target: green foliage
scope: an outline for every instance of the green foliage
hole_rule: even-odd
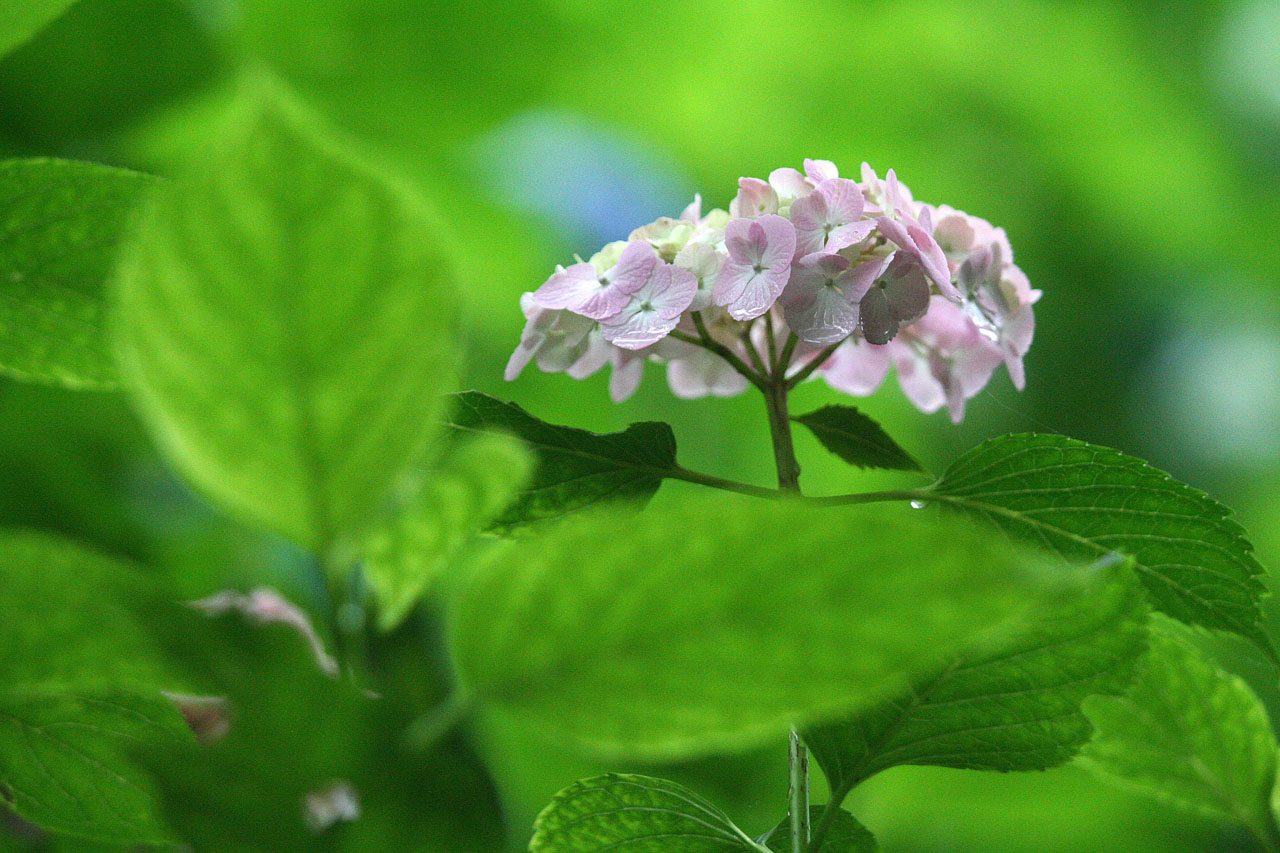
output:
[[[557,794],[538,818],[529,848],[532,853],[596,853],[623,848],[636,853],[666,853],[677,850],[683,853],[757,853],[766,849],[752,841],[720,809],[681,785],[663,779],[629,774],[612,774],[579,781]]]
[[[879,849],[875,837],[854,816],[843,810],[837,808],[836,813],[824,838],[821,845],[815,853],[875,853]],[[790,817],[788,816],[771,832],[767,841],[768,849],[777,853],[791,853],[790,832]],[[810,806],[810,827],[816,827],[821,820],[826,808],[825,806]]]
[[[868,706],[896,688],[893,679],[929,670],[976,634],[1058,589],[1033,570],[1039,562],[957,519],[926,517],[905,509],[838,508],[817,518],[805,504],[699,493],[673,500],[636,517],[617,507],[568,521],[543,537],[499,548],[460,591],[453,623],[453,649],[463,685],[480,700],[513,710],[524,719],[601,751],[662,759],[744,748],[783,735],[791,722],[814,722]]]
[[[116,372],[104,331],[106,308],[105,288],[119,242],[125,237],[126,227],[153,180],[145,175],[86,163],[51,160],[25,160],[0,163],[0,373],[19,379],[51,383],[73,388],[111,388],[116,382]]]
[[[20,45],[53,20],[73,4],[76,0],[1,0],[0,5],[0,57]]]
[[[425,853],[501,853],[503,822],[485,770],[463,739],[448,739],[429,754],[411,750],[402,737],[418,709],[439,701],[441,673],[423,658],[421,636],[401,633],[369,637],[368,654],[379,662],[378,671],[359,674],[360,683],[328,677],[318,670],[306,644],[284,626],[255,626],[235,615],[193,623],[181,637],[181,657],[198,680],[199,693],[228,697],[231,708],[229,732],[209,744],[190,743],[143,751],[138,757],[156,779],[164,818],[176,836],[196,850],[232,853],[341,851],[352,853],[409,850]],[[349,784],[359,805],[360,818],[323,828],[308,826],[303,805],[308,794],[324,791],[336,783]]]
[[[912,680],[908,687],[889,700],[847,720],[810,729],[804,736],[834,790],[845,790],[880,771],[903,763],[996,771],[1043,770],[1068,761],[1088,739],[1092,730],[1079,706],[1089,695],[1122,693],[1127,686],[1136,660],[1145,649],[1147,607],[1142,592],[1127,565],[1112,565],[1071,601],[1050,606],[1029,617],[1018,630],[979,638],[948,661]]]
[[[824,447],[851,465],[866,468],[877,468],[912,471],[923,471],[921,465],[889,436],[879,424],[852,406],[828,405],[813,412],[791,418],[809,429]]]
[[[675,438],[668,424],[653,422],[633,424],[622,432],[602,435],[575,428],[549,424],[534,417],[514,403],[505,402],[475,391],[460,393],[449,426],[463,433],[486,431],[508,432],[522,439],[537,455],[537,467],[519,499],[498,516],[494,525],[501,528],[561,518],[606,501],[646,502],[656,492],[665,476],[677,468]]]
[[[0,796],[22,817],[46,829],[105,841],[137,843],[160,841],[166,836],[155,814],[151,786],[124,752],[141,744],[176,743],[190,738],[176,708],[159,694],[169,681],[162,651],[149,634],[154,596],[129,566],[43,534],[5,532],[0,535],[0,711]]]
[[[156,813],[155,791],[148,776],[136,768],[125,751],[190,741],[191,735],[174,705],[155,690],[83,690],[51,686],[39,688],[0,688],[0,800],[6,800],[17,814],[46,830],[102,841],[125,843],[158,843],[169,839]]]
[[[1151,649],[1139,667],[1134,684],[1124,697],[1094,697],[1085,702],[1084,710],[1098,731],[1079,761],[1105,779],[1126,788],[1147,793],[1175,806],[1243,825],[1268,842],[1280,841],[1270,804],[1277,773],[1277,745],[1264,707],[1250,689],[1239,679],[1207,660],[1192,642],[1190,630],[1170,620],[1153,617]]]
[[[421,453],[440,413],[443,392],[451,386],[455,353],[455,284],[422,209],[405,189],[337,148],[286,95],[261,82],[243,100],[211,150],[187,178],[159,193],[123,263],[117,308],[123,367],[143,417],[175,466],[201,488],[233,509],[310,547],[321,547],[343,530],[362,523],[399,473]]]
[[[1114,550],[1130,554],[1155,608],[1185,622],[1237,633],[1257,643],[1275,659],[1275,651],[1261,624],[1260,601],[1266,594],[1264,572],[1252,554],[1252,546],[1226,507],[1138,459],[1119,452],[1057,435],[1017,434],[989,440],[959,458],[930,490],[942,503],[986,519],[1006,531],[1043,544],[1070,559],[1091,559]]]
[[[362,550],[362,569],[379,603],[378,623],[383,630],[393,630],[442,575],[470,538],[508,505],[527,478],[533,462],[524,447],[507,436],[485,434],[456,444],[437,468],[431,471],[415,499],[367,537]]]

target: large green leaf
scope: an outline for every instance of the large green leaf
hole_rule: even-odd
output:
[[[149,591],[129,566],[55,538],[32,533],[0,533],[0,732],[0,796],[23,818],[51,831],[116,842],[154,842],[164,838],[149,785],[125,752],[147,745],[182,742],[190,737],[176,708],[159,694],[162,686],[173,686],[161,651],[150,636],[148,624],[156,615]]]
[[[1105,779],[1125,788],[1141,791],[1176,806],[1244,826],[1271,842],[1280,841],[1269,806],[1277,771],[1277,745],[1264,706],[1244,682],[1208,661],[1192,643],[1189,629],[1159,616],[1153,618],[1151,650],[1138,669],[1134,685],[1125,697],[1090,697],[1083,709],[1098,731],[1078,760]]]
[[[394,629],[445,571],[471,537],[509,504],[526,479],[532,464],[529,453],[513,439],[499,435],[482,435],[456,445],[431,473],[414,500],[367,536],[362,549],[362,568],[379,604],[378,623],[385,630]]]
[[[1073,600],[1045,609],[1029,618],[1026,625],[1015,632],[980,638],[949,661],[918,677],[897,696],[850,719],[810,729],[804,735],[833,789],[846,790],[880,771],[903,763],[996,771],[1042,770],[1068,761],[1088,739],[1092,730],[1079,706],[1089,695],[1123,693],[1136,661],[1145,648],[1146,599],[1127,566],[1113,566],[1103,570],[1097,581]]]
[[[677,470],[675,438],[669,426],[658,422],[636,423],[619,433],[599,434],[576,428],[548,424],[513,403],[502,401],[474,390],[457,395],[450,426],[463,434],[487,431],[507,432],[521,438],[536,454],[538,466],[519,498],[495,519],[498,527],[511,527],[563,517],[608,500],[646,501],[658,490],[663,478]]]
[[[265,83],[252,86],[212,148],[186,178],[161,191],[124,258],[117,305],[123,369],[147,424],[167,455],[195,484],[234,510],[310,546],[321,546],[341,531],[362,522],[434,430],[454,373],[456,285],[422,208],[405,188],[336,147],[293,100]]]
[[[888,435],[879,424],[852,406],[830,405],[792,419],[808,428],[824,447],[851,465],[866,468],[877,468],[912,471],[923,471],[921,465]]]
[[[77,0],[0,0],[0,57],[19,46],[72,5]]]
[[[461,589],[453,620],[453,647],[463,686],[481,701],[510,709],[524,719],[600,751],[660,759],[742,748],[783,736],[790,722],[815,722],[860,709],[897,691],[900,679],[931,669],[975,635],[1047,594],[1044,572],[1028,571],[1037,560],[1014,552],[1004,540],[956,519],[880,507],[820,510],[792,501],[770,502],[719,493],[681,495],[638,516],[618,506],[567,521],[539,539],[504,543]]]
[[[580,781],[558,793],[537,819],[529,850],[533,853],[599,853],[623,849],[637,853],[767,853],[768,849],[752,841],[720,809],[685,787],[666,780],[632,774],[610,774]]]
[[[0,373],[19,379],[52,383],[74,388],[111,388],[116,382],[116,370],[105,335],[106,283],[130,219],[154,180],[142,174],[85,163],[50,160],[24,160],[0,162]]]
[[[1234,632],[1254,641],[1275,658],[1274,648],[1261,625],[1260,600],[1266,595],[1265,576],[1241,527],[1230,518],[1230,511],[1198,490],[1177,481],[1140,460],[1111,449],[1055,435],[1016,434],[993,439],[962,455],[930,490],[940,502],[986,519],[1011,533],[1039,542],[1071,559],[1090,559],[1116,550],[1136,557],[1135,567],[1156,608],[1184,622]]]
[[[838,807],[816,853],[875,853],[879,849],[875,837],[854,816]],[[768,849],[777,853],[791,853],[790,820],[788,815],[770,834],[767,840]],[[812,806],[810,810],[811,831],[819,825],[826,811],[827,806]]]
[[[60,686],[12,689],[0,686],[0,801],[6,801],[20,816],[46,830],[104,841],[139,844],[167,841],[167,835],[157,815],[155,793],[147,775],[135,767],[128,754],[150,746],[173,745],[191,741],[191,735],[176,707],[156,690],[79,690]]]

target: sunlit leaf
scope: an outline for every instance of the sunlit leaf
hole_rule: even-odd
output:
[[[106,286],[119,244],[134,213],[155,180],[138,173],[85,163],[50,160],[0,161],[0,373],[19,379],[51,383],[73,388],[110,388],[116,384],[116,370],[105,335]]]
[[[563,517],[606,501],[646,502],[658,489],[664,477],[677,468],[675,438],[668,424],[653,422],[636,423],[619,433],[603,434],[544,422],[513,403],[502,401],[479,392],[471,391],[459,394],[449,425],[463,434],[485,431],[507,432],[520,438],[536,453],[537,464],[534,473],[516,501],[496,518],[497,527],[511,527]]]
[[[1188,628],[1160,616],[1153,619],[1151,650],[1139,667],[1134,685],[1125,697],[1091,697],[1083,707],[1098,733],[1082,752],[1080,762],[1116,785],[1148,794],[1173,805],[1244,826],[1270,841],[1280,839],[1269,806],[1277,772],[1277,744],[1263,704],[1243,681],[1214,665],[1193,645]]]
[[[1023,628],[980,639],[935,669],[915,678],[902,693],[850,719],[810,729],[804,735],[833,788],[844,791],[880,771],[903,763],[995,771],[1042,770],[1067,762],[1088,739],[1092,730],[1079,705],[1088,695],[1121,693],[1127,687],[1136,659],[1145,650],[1147,604],[1127,565],[1107,568],[1093,584],[1070,601],[1047,608],[1028,618]]]
[[[1015,535],[1046,545],[1069,559],[1091,559],[1116,550],[1136,557],[1135,568],[1157,609],[1185,622],[1233,632],[1252,640],[1275,658],[1274,647],[1261,625],[1260,602],[1267,592],[1264,572],[1252,554],[1252,546],[1226,507],[1140,460],[1111,449],[1055,435],[1018,434],[992,439],[959,458],[931,489],[941,503],[985,519]]]
[[[959,519],[928,517],[906,510],[847,508],[829,512],[790,502],[770,502],[719,493],[694,493],[636,515],[618,507],[568,520],[546,535],[498,548],[460,591],[453,621],[453,647],[463,686],[481,701],[515,711],[522,719],[598,750],[657,759],[748,747],[783,736],[790,722],[815,722],[865,707],[896,692],[902,678],[928,671],[978,633],[1049,594],[1036,561]]]
[[[196,485],[234,510],[312,547],[322,546],[340,531],[362,522],[434,430],[454,370],[456,285],[422,209],[406,189],[335,147],[302,108],[273,86],[258,82],[245,97],[212,148],[186,178],[161,192],[124,260],[117,307],[122,365],[138,406],[161,449]]]
[[[767,849],[749,839],[720,809],[687,788],[667,780],[631,774],[610,774],[577,782],[559,793],[539,816],[529,848],[532,853],[600,853],[621,849],[643,853],[739,853],[758,853]]]
[[[0,0],[0,56],[4,55],[20,45],[56,18],[77,0]]]
[[[369,535],[362,548],[361,565],[379,603],[378,622],[385,631],[399,624],[434,582],[444,574],[450,562],[472,536],[510,503],[531,469],[530,455],[517,441],[502,435],[482,435],[456,445],[430,474],[412,502]]]

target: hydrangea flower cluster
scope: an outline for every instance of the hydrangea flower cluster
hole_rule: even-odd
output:
[[[926,414],[946,406],[955,422],[962,420],[966,400],[978,393],[1002,363],[1019,390],[1026,383],[1022,360],[1035,333],[1032,306],[1041,295],[1016,265],[1004,230],[956,209],[917,202],[891,169],[882,179],[864,162],[860,182],[842,177],[830,161],[805,160],[804,169],[778,168],[765,180],[743,177],[728,209],[702,213],[700,196],[676,218],[663,217],[632,232],[627,240],[608,244],[588,260],[557,268],[544,285],[520,299],[527,324],[505,371],[513,381],[532,360],[542,370],[584,378],[611,364],[610,395],[618,402],[634,393],[648,359],[665,363],[670,387],[678,397],[727,396],[746,390],[749,378],[729,360],[760,366],[773,358],[789,376],[820,377],[837,390],[860,397],[874,393],[893,366],[905,395]]]

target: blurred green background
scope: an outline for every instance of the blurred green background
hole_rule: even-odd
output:
[[[663,214],[676,214],[697,189],[709,205],[726,206],[739,178],[812,157],[832,159],[850,176],[862,160],[897,171],[920,199],[953,205],[1007,227],[1019,263],[1043,293],[1025,393],[1016,393],[1002,372],[974,402],[962,427],[911,410],[891,382],[863,407],[936,471],[976,440],[1006,431],[1057,431],[1139,455],[1236,507],[1266,566],[1280,566],[1280,5],[1273,0],[1038,0],[1034,2],[775,0],[479,2],[475,0],[85,0],[0,64],[0,155],[80,158],[163,173],[196,143],[242,67],[262,64],[277,71],[371,155],[415,180],[452,238],[464,291],[468,385],[516,401],[545,419],[603,430],[650,418],[674,424],[684,465],[765,483],[773,472],[762,405],[755,397],[677,402],[653,365],[635,399],[612,405],[603,374],[583,383],[531,371],[511,385],[500,376],[522,324],[517,298],[562,263]],[[218,515],[167,474],[119,396],[58,391],[0,381],[0,523],[56,530],[165,568],[189,594],[267,581],[304,594],[292,554]],[[1241,836],[1104,787],[1077,769],[1007,776],[900,767],[870,782],[848,802],[889,851],[1197,851],[1249,849]],[[596,767],[504,719],[488,718],[473,733],[517,836],[554,791]],[[720,800],[748,831],[764,831],[777,818],[785,791],[785,744],[774,754],[734,756],[663,771]],[[902,479],[852,471],[799,435],[806,489],[815,493],[879,487]],[[1223,650],[1280,716],[1275,680],[1244,648]],[[795,409],[815,409],[838,395],[813,382],[796,392]]]

